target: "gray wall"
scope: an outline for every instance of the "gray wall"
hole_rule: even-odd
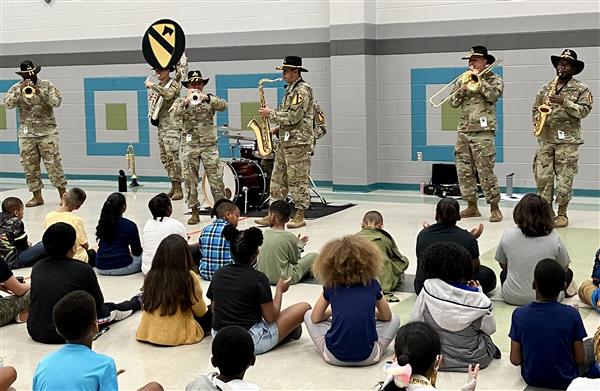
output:
[[[515,186],[534,187],[531,167],[536,139],[531,135],[530,108],[537,89],[554,76],[548,56],[560,53],[564,47],[574,48],[586,63],[586,69],[578,78],[587,83],[596,96],[600,90],[600,36],[597,23],[599,13],[581,13],[564,17],[560,15],[507,17],[480,21],[460,21],[396,23],[383,24],[361,23],[287,30],[200,34],[187,34],[187,52],[193,68],[200,68],[204,75],[211,77],[210,90],[214,91],[217,75],[271,73],[285,54],[300,54],[310,71],[305,75],[326,111],[330,132],[317,146],[312,171],[315,180],[333,183],[335,188],[347,190],[367,190],[379,187],[397,189],[416,188],[419,182],[429,180],[432,161],[415,161],[414,141],[411,133],[414,119],[412,71],[418,68],[463,67],[462,55],[472,44],[485,44],[496,57],[505,59],[502,68],[505,85],[503,104],[504,134],[503,151],[504,161],[497,164],[497,173],[501,180],[507,172],[516,172]],[[63,105],[56,112],[60,128],[62,156],[67,175],[114,175],[117,160],[121,160],[124,151],[114,150],[114,156],[87,156],[86,151],[86,129],[83,78],[123,76],[145,77],[150,74],[139,50],[139,38],[125,37],[25,43],[2,43],[0,80],[17,79],[13,72],[21,60],[27,57],[44,66],[41,76],[53,81],[63,92]],[[596,107],[583,122],[585,144],[582,148],[579,173],[575,182],[576,189],[588,189],[580,194],[599,194],[600,184],[600,117]],[[125,135],[101,130],[103,118],[96,118],[97,138],[114,136],[125,142],[137,137],[137,117],[134,93],[96,92],[96,116],[101,117],[98,102],[131,102],[128,112],[133,128]],[[440,130],[441,115],[427,105],[427,139],[429,144],[452,145],[455,133]],[[138,172],[143,176],[163,177],[164,173],[159,163],[155,129],[150,127],[150,156],[138,158]],[[239,101],[255,100],[255,89],[229,91],[231,107],[228,123],[239,127]],[[2,174],[22,172],[17,154],[1,154]],[[8,130],[0,130],[0,141],[15,140],[14,112],[8,112]],[[274,105],[276,100],[273,90],[267,96]],[[432,85],[426,88],[431,92],[440,86]]]

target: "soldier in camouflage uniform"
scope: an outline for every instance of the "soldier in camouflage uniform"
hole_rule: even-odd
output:
[[[468,207],[459,214],[464,218],[481,216],[477,204],[477,184],[475,175],[477,171],[487,202],[490,206],[490,222],[500,222],[503,217],[498,205],[500,198],[497,178],[494,172],[496,154],[495,143],[495,133],[497,125],[496,114],[496,102],[503,94],[503,81],[499,76],[490,71],[480,78],[480,86],[475,92],[467,88],[468,80],[459,79],[454,86],[453,92],[457,92],[450,101],[451,106],[460,109],[457,140],[454,153],[462,199],[468,202]],[[484,46],[474,46],[464,59],[468,59],[470,71],[478,73],[496,60]]]
[[[37,79],[37,75],[42,67],[35,66],[29,59],[20,63],[20,72],[15,72],[24,78],[23,82],[14,84],[7,93],[4,99],[4,103],[8,109],[18,108],[19,122],[18,134],[21,162],[24,168],[28,189],[33,193],[33,197],[26,204],[27,208],[44,204],[42,193],[43,184],[41,178],[40,160],[43,159],[50,181],[57,188],[61,199],[67,185],[61,162],[57,127],[53,109],[60,106],[62,99],[59,91],[50,81]],[[27,86],[33,88],[34,93],[30,97],[22,92]]]
[[[539,118],[538,107],[543,104],[550,105],[551,111],[546,117],[541,134],[537,137],[538,145],[533,164],[533,169],[539,195],[547,201],[549,205],[553,205],[553,193],[554,183],[556,178],[556,201],[559,207],[558,214],[555,218],[555,226],[559,228],[568,226],[567,208],[572,196],[572,186],[574,177],[578,171],[579,145],[584,143],[581,133],[581,119],[585,118],[592,109],[593,98],[588,86],[582,82],[572,77],[583,71],[584,63],[577,59],[577,55],[573,50],[565,49],[561,56],[551,56],[551,61],[557,71],[557,79],[550,82],[542,87],[538,92],[532,108],[532,118],[535,126]],[[554,95],[550,92],[554,88]]]
[[[311,163],[310,159],[314,144],[314,102],[312,88],[301,78],[301,72],[308,72],[302,65],[302,58],[294,56],[289,56],[284,59],[284,64],[276,69],[282,70],[282,77],[287,83],[286,92],[279,110],[273,110],[267,107],[259,109],[260,115],[279,125],[279,142],[275,155],[275,162],[270,187],[270,193],[271,201],[284,200],[290,192],[294,202],[296,210],[293,220],[287,224],[288,228],[298,228],[306,225],[304,218],[304,211],[310,207],[310,194],[309,177]],[[268,225],[266,217],[255,221],[261,225]]]
[[[226,101],[211,94],[202,93],[203,88],[208,83],[209,78],[203,79],[200,71],[189,71],[187,80],[182,82],[183,86],[188,89],[187,97],[180,97],[174,103],[171,109],[172,117],[180,124],[182,131],[183,168],[186,192],[187,205],[192,209],[192,215],[187,224],[191,225],[199,223],[198,177],[200,161],[203,164],[210,186],[214,202],[225,197],[223,178],[223,170],[218,154],[216,129],[213,123],[213,118],[216,111],[224,111],[227,107]],[[196,94],[197,100],[193,101],[192,93]]]
[[[317,140],[325,136],[327,132],[327,127],[325,119],[325,115],[322,109],[317,101],[315,100],[313,112],[314,112],[314,129],[313,152],[310,154],[314,155],[314,148],[316,145]],[[262,158],[260,162],[260,166],[269,179],[267,183],[266,193],[270,193],[270,177],[271,179],[274,163],[274,152],[272,157]],[[271,129],[278,134],[278,127],[276,127]]]
[[[173,200],[181,200],[183,196],[181,184],[182,180],[180,152],[181,129],[171,116],[169,111],[174,101],[179,97],[181,86],[179,82],[169,77],[169,73],[175,70],[175,67],[168,69],[155,69],[159,84],[148,81],[145,82],[145,86],[158,96],[162,97],[163,101],[156,121],[151,120],[152,124],[158,127],[158,135],[160,158],[162,164],[167,172],[171,182],[171,188],[167,195]]]

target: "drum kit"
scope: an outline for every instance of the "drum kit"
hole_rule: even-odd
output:
[[[238,207],[245,215],[250,208],[261,209],[265,206],[268,198],[267,192],[270,176],[264,172],[260,164],[262,157],[258,152],[256,141],[253,133],[239,129],[230,128],[226,125],[217,127],[220,136],[237,142],[230,143],[231,159],[222,159],[223,171],[223,181],[226,194]],[[210,208],[215,204],[206,173],[203,174],[201,185],[204,201]],[[265,157],[265,159],[273,159],[273,155]]]

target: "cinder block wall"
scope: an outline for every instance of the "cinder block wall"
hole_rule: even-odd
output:
[[[13,72],[23,58],[30,58],[44,67],[40,77],[52,80],[63,94],[63,105],[56,110],[64,167],[69,177],[107,177],[125,164],[123,145],[131,141],[139,145],[138,173],[156,180],[165,175],[159,162],[155,128],[145,122],[143,79],[151,74],[141,55],[141,36],[150,23],[163,17],[178,20],[186,33],[190,69],[198,68],[212,80],[206,89],[216,93],[226,91],[231,106],[226,115],[218,117],[216,122],[241,127],[240,103],[258,99],[251,80],[278,72],[273,69],[287,53],[302,55],[310,72],[305,75],[326,112],[330,133],[318,143],[313,162],[312,177],[341,190],[416,189],[420,181],[428,181],[432,162],[449,160],[456,132],[444,130],[441,112],[424,103],[420,91],[429,96],[449,72],[459,72],[466,62],[459,59],[472,44],[483,44],[505,62],[499,68],[505,82],[497,173],[503,185],[505,173],[516,172],[515,186],[534,188],[531,166],[536,143],[531,133],[530,109],[537,89],[555,75],[548,56],[560,53],[564,47],[574,48],[587,67],[578,78],[587,83],[595,95],[600,94],[600,36],[597,22],[600,17],[598,2],[562,2],[546,8],[532,2],[493,2],[388,1],[376,0],[344,1],[323,0],[303,3],[282,1],[228,2],[171,2],[168,9],[149,2],[142,8],[134,2],[117,2],[108,7],[100,2],[57,2],[48,6],[43,2],[29,4],[27,13],[16,3],[2,2],[0,46],[0,98],[17,77]],[[580,171],[574,182],[579,194],[600,195],[600,116],[597,106],[583,123],[585,143],[581,150]],[[0,129],[0,172],[4,175],[22,175],[16,144],[16,117],[13,110],[6,112],[6,129]],[[105,103],[125,103],[127,112],[127,130],[106,130]],[[268,88],[267,97],[273,106],[277,101],[277,88]],[[416,161],[417,152],[423,152],[424,161]]]

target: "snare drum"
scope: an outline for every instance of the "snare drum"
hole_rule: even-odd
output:
[[[223,178],[225,193],[231,192],[230,200],[234,202],[243,213],[245,209],[245,201],[247,197],[247,205],[248,209],[261,207],[266,197],[266,182],[264,174],[259,164],[254,161],[245,159],[231,160],[233,161],[222,162],[223,168]],[[210,207],[214,205],[214,201],[206,173],[202,177],[202,192]]]

